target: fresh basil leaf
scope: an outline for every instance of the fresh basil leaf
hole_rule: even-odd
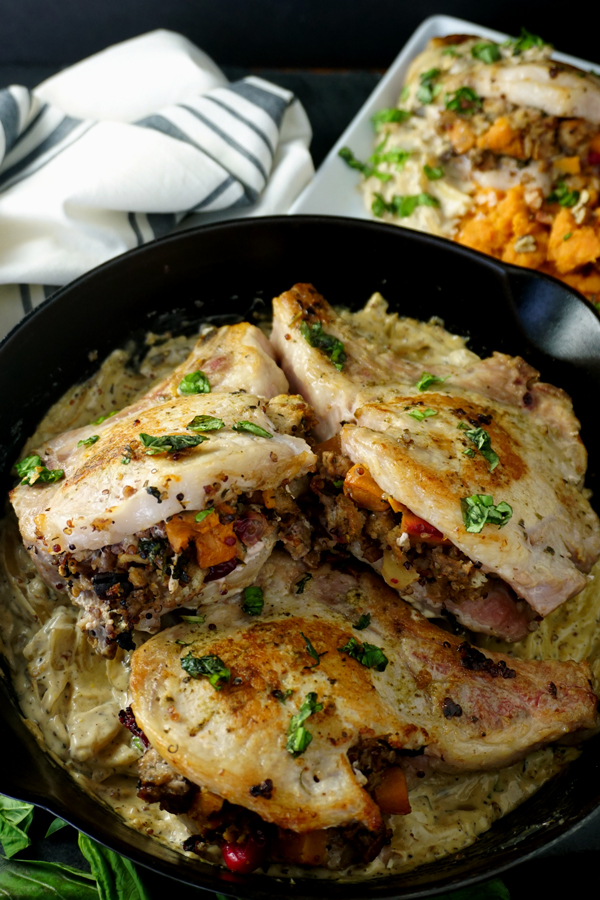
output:
[[[432,102],[439,92],[440,88],[434,82],[440,74],[440,69],[433,68],[420,74],[420,85],[416,93],[416,98],[421,104],[426,105]]]
[[[204,676],[209,678],[209,682],[216,690],[220,690],[223,686],[221,682],[225,683],[230,680],[231,672],[220,658],[214,655],[209,655],[201,657],[196,657],[190,652],[188,655],[180,660],[182,668],[192,677],[196,678],[200,678]]]
[[[295,583],[296,590],[296,594],[302,594],[307,584],[313,577],[311,573],[306,573],[299,581]]]
[[[114,410],[109,413],[105,415],[101,415],[98,419],[90,423],[89,422],[90,426],[94,426],[102,424],[103,422],[117,414],[120,410]]]
[[[233,430],[239,433],[247,433],[266,438],[272,438],[273,435],[261,427],[251,422],[243,420],[232,425]]]
[[[390,123],[401,123],[407,120],[411,115],[412,112],[395,107],[393,108],[387,108],[377,111],[371,118],[375,131],[379,132],[382,126],[382,125]]]
[[[32,455],[27,457],[20,462],[15,464],[15,468],[21,480],[21,485],[32,485],[39,482],[46,483],[52,483],[61,480],[64,476],[64,470],[60,469],[50,470],[42,464],[41,459],[39,455]]]
[[[195,523],[199,523],[205,520],[211,514],[215,513],[214,507],[210,507],[200,511],[196,514],[195,519]]]
[[[378,148],[370,158],[370,161],[376,166],[382,163],[388,163],[396,166],[398,170],[402,170],[406,161],[412,155],[411,151],[403,150],[399,148],[393,148],[389,150],[384,150]]]
[[[301,631],[300,633],[305,642],[308,654],[314,659],[316,660],[315,666],[318,666],[320,663],[320,657],[326,654],[324,653],[319,654],[314,647],[311,642],[309,638]]]
[[[426,418],[434,416],[438,414],[438,412],[427,407],[425,410],[414,409],[406,413],[417,421],[422,421]]]
[[[429,180],[438,180],[444,176],[444,169],[441,167],[432,167],[428,165],[424,165],[423,168],[424,173]]]
[[[312,740],[312,734],[303,726],[307,718],[323,709],[323,704],[317,702],[317,693],[313,692],[309,692],[301,706],[298,714],[291,717],[287,732],[288,739],[286,743],[286,749],[292,756],[297,757],[306,750]]]
[[[481,42],[472,47],[471,52],[473,57],[482,61],[486,64],[490,64],[498,61],[501,57],[500,49],[496,43]]]
[[[208,415],[197,415],[186,427],[186,429],[197,432],[216,431],[220,430],[225,427],[224,421],[220,418]]]
[[[513,56],[519,55],[523,52],[534,47],[541,48],[547,45],[551,46],[539,36],[530,32],[525,28],[521,26],[521,33],[519,37],[504,42],[504,46],[513,46]]]
[[[485,495],[477,494],[461,499],[461,505],[463,520],[467,532],[479,534],[486,523],[495,524],[499,527],[503,527],[513,515],[513,508],[504,501],[495,506],[492,495]]]
[[[96,880],[100,900],[150,900],[150,896],[138,875],[136,868],[130,861],[111,850],[99,844],[80,832],[78,838],[79,849],[90,864],[92,874]]]
[[[198,435],[195,436],[182,434],[155,436],[140,432],[139,437],[145,449],[146,455],[153,455],[171,452],[180,451],[197,446],[208,439],[205,435]]]
[[[355,630],[363,630],[369,627],[371,620],[371,616],[368,612],[367,614],[361,614],[357,623],[352,626]]]
[[[423,372],[419,380],[416,384],[417,389],[422,392],[426,390],[432,385],[444,383],[451,376],[439,377],[427,372]]]
[[[355,158],[353,153],[349,148],[345,147],[340,149],[338,154],[346,163],[349,167],[359,170],[364,177],[367,178],[374,176],[383,182],[391,180],[392,174],[381,172],[374,167]]]
[[[499,462],[499,457],[491,447],[491,439],[489,433],[484,429],[480,427],[475,429],[465,431],[465,436],[471,440],[476,445],[482,456],[489,462],[489,471],[491,472],[495,469]]]
[[[413,213],[418,206],[426,206],[439,207],[440,204],[438,199],[427,193],[423,193],[416,195],[394,195],[391,201],[386,202],[380,193],[375,192],[372,204],[372,211],[376,216],[381,217],[385,211],[400,218],[409,217]]]
[[[257,586],[245,587],[243,591],[243,598],[242,609],[245,614],[254,616],[262,613],[264,602],[263,590]]]
[[[399,102],[403,103],[404,102],[408,99],[410,92],[410,87],[406,84],[402,89],[401,94],[400,92]]]
[[[452,93],[446,93],[445,102],[446,109],[456,112],[461,115],[471,115],[478,111],[482,105],[481,99],[474,90],[466,86],[462,86]]]
[[[4,850],[5,856],[9,858],[30,845],[31,841],[27,833],[32,821],[34,808],[32,804],[0,795],[0,842]]]
[[[471,448],[469,448],[463,451],[463,455],[464,455],[470,458],[474,458],[475,456],[475,451]]]
[[[51,898],[58,900],[100,900],[94,876],[87,873],[62,864],[37,861],[11,859],[7,860],[0,857],[0,888],[4,896],[13,900],[47,900]]]
[[[85,439],[79,440],[76,447],[90,446],[96,443],[100,439],[100,435],[93,435]]]
[[[183,614],[179,617],[188,624],[204,624],[206,617],[205,615],[183,615]]]
[[[361,645],[354,637],[351,637],[345,646],[338,648],[340,653],[345,653],[367,668],[375,668],[376,671],[383,672],[387,667],[389,660],[381,649],[375,645],[366,642]]]
[[[551,203],[555,202],[565,208],[572,208],[578,203],[580,196],[580,191],[569,189],[565,182],[561,180],[555,186],[550,195],[546,198],[546,202]]]
[[[347,358],[345,351],[344,344],[334,336],[325,332],[320,321],[309,326],[304,320],[300,325],[300,330],[303,337],[311,346],[322,351],[331,361],[338,371],[342,370]]]
[[[70,824],[60,818],[56,817],[49,826],[47,831],[44,837],[47,838],[56,832],[67,826]]]
[[[209,380],[205,373],[201,371],[195,371],[184,376],[178,387],[177,392],[181,395],[192,395],[206,393],[210,393],[211,391]]]

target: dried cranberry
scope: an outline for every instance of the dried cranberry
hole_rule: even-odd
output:
[[[239,874],[250,874],[263,863],[267,855],[267,843],[264,834],[258,833],[248,837],[243,843],[229,842],[222,845],[221,850],[224,862],[230,871]]]
[[[244,545],[248,547],[255,545],[261,538],[265,530],[266,520],[264,516],[257,512],[250,510],[242,517],[236,520],[233,527],[235,532]]]
[[[137,724],[131,707],[129,706],[124,709],[120,710],[118,714],[119,722],[131,732],[134,736],[139,738],[145,748],[149,748],[149,741],[144,733]]]
[[[224,577],[234,570],[240,561],[239,559],[234,558],[230,560],[214,566],[209,567],[204,579],[204,583],[206,583],[217,580]]]
[[[596,151],[591,150],[588,154],[588,165],[600,165],[600,153]]]

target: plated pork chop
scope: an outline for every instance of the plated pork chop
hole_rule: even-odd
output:
[[[140,762],[141,795],[185,816],[193,835],[186,846],[201,853],[209,845],[257,841],[265,850],[255,865],[266,858],[336,867],[375,858],[384,844],[390,824],[388,814],[409,814],[414,756],[422,753],[419,778],[431,770],[474,771],[503,767],[549,742],[597,727],[597,712],[587,664],[517,660],[494,653],[485,654],[427,621],[370,571],[338,571],[327,564],[314,571],[276,550],[251,588],[216,605],[203,605],[204,623],[176,625],[155,636],[134,652],[131,662],[131,711],[149,749]],[[341,839],[347,847],[343,858],[338,854]]]
[[[46,443],[16,467],[23,481],[10,493],[25,544],[43,575],[56,589],[67,590],[73,602],[87,610],[82,625],[102,653],[113,655],[117,644],[128,646],[131,628],[156,631],[162,614],[179,605],[195,605],[199,597],[217,597],[252,582],[271,551],[282,521],[280,536],[287,540],[285,521],[268,511],[277,507],[277,490],[309,472],[316,459],[301,435],[313,416],[302,398],[283,394],[288,385],[263,334],[254,326],[243,324],[217,329],[200,338],[189,359],[135,404],[100,422],[62,434]],[[291,521],[289,539],[296,553],[304,552]],[[293,508],[293,498],[284,492],[288,507]]]
[[[290,383],[312,405],[319,419],[319,436],[325,440],[320,453],[338,453],[342,459],[324,464],[323,494],[325,506],[336,506],[327,516],[330,532],[360,557],[376,565],[390,585],[425,611],[450,610],[467,628],[517,641],[526,634],[533,614],[543,616],[583,589],[590,569],[600,554],[600,522],[582,491],[587,459],[570,399],[563,391],[539,381],[539,374],[523,360],[497,353],[485,360],[465,353],[422,364],[400,350],[394,339],[396,318],[379,315],[380,329],[365,330],[365,313],[354,323],[351,314],[338,315],[311,285],[299,285],[274,300],[273,342]],[[343,501],[331,496],[331,485],[343,486]],[[350,515],[348,501],[368,512]]]

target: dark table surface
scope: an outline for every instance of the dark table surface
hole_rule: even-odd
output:
[[[251,71],[294,92],[303,103],[312,124],[314,135],[311,149],[315,165],[319,166],[329,150],[376,85],[382,73],[375,71],[318,71],[247,68],[223,66],[226,75],[232,80],[243,77]],[[596,882],[596,861],[600,845],[600,811],[593,819],[541,856],[512,868],[503,878],[513,900],[531,900],[532,893],[552,899],[586,891]],[[84,869],[86,864],[78,849],[75,831],[71,828],[61,830],[46,840],[42,839],[51,820],[48,814],[38,813],[32,830],[33,844],[24,855],[32,859],[58,861]],[[21,84],[32,87],[58,70],[56,65],[0,65],[0,85]],[[173,882],[155,874],[150,877],[142,873],[152,899],[159,900],[173,891]],[[196,900],[209,894],[177,886],[177,900]]]

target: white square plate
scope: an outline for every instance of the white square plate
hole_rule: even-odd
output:
[[[412,35],[388,71],[329,153],[313,179],[289,210],[289,214],[312,214],[335,215],[363,219],[373,219],[371,213],[366,209],[359,186],[359,174],[348,166],[337,154],[342,147],[348,146],[358,159],[364,160],[372,154],[374,146],[374,133],[370,117],[380,109],[396,106],[410,62],[422,51],[431,38],[453,34],[474,34],[498,43],[507,39],[507,35],[461,19],[444,15],[437,15],[426,19]],[[594,66],[589,62],[558,52],[553,54],[554,59],[588,70]]]

